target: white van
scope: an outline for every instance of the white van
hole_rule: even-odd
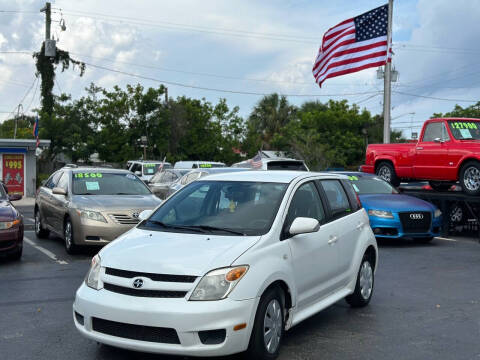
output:
[[[252,159],[247,160],[237,163],[233,164],[232,167],[247,168],[258,170],[283,170],[306,171],[310,171],[303,160],[299,160],[288,158],[263,158],[257,162]]]
[[[214,168],[223,167],[227,166],[225,164],[221,162],[203,161],[179,161],[174,164],[174,168],[177,169],[186,169],[207,168]]]
[[[157,171],[164,169],[171,168],[172,166],[169,162],[155,161],[145,161],[139,160],[137,161],[131,161],[127,162],[127,166],[129,162],[130,164],[128,170],[132,172],[139,177],[142,181],[147,182],[154,176]]]

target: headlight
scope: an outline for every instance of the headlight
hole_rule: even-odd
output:
[[[394,218],[392,213],[388,211],[380,210],[368,210],[368,215],[375,216],[375,217],[392,219]]]
[[[91,220],[98,221],[106,223],[107,221],[103,215],[99,212],[94,211],[90,210],[81,209],[77,209],[77,213],[79,214],[82,219],[86,219]]]
[[[440,209],[436,209],[434,213],[434,217],[437,218],[441,216],[442,214],[441,210]]]
[[[189,300],[194,301],[219,300],[227,297],[247,271],[249,267],[245,265],[243,266],[231,267],[214,270],[204,275],[192,293]]]
[[[86,285],[92,288],[92,289],[99,290],[103,287],[103,285],[100,281],[101,262],[101,258],[97,253],[92,259],[90,268],[85,279],[85,281]]]
[[[16,219],[16,220],[8,222],[0,222],[0,230],[3,230],[12,228],[14,226],[19,224],[20,223],[20,219]]]

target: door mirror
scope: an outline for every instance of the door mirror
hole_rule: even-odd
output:
[[[58,187],[54,187],[56,188],[53,188],[52,192],[53,194],[66,196],[67,195],[67,191],[65,189]]]
[[[142,175],[141,172],[142,171],[135,171],[134,174],[140,177]]]
[[[152,214],[153,210],[143,210],[139,215],[138,217],[140,221],[146,220],[151,214]]]
[[[442,139],[437,137],[437,138],[434,139],[434,142],[439,143],[443,143],[446,141]]]
[[[308,233],[312,233],[318,231],[320,227],[318,220],[312,218],[302,217],[297,217],[292,223],[289,230],[289,234],[293,236],[295,235]]]
[[[10,194],[9,196],[8,194],[9,201],[17,201],[22,199],[22,195],[18,194]]]

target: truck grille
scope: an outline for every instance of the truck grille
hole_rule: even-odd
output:
[[[105,290],[130,296],[141,297],[166,298],[183,298],[188,293],[185,291],[158,290],[142,289],[138,289],[125,287],[107,283],[104,283],[104,288]]]
[[[126,278],[143,277],[149,278],[153,281],[167,282],[192,283],[196,280],[197,276],[185,275],[159,274],[153,273],[140,272],[124,270],[107,267],[105,273],[109,275]]]
[[[137,218],[132,217],[126,214],[110,214],[111,218],[116,222],[120,224],[127,225],[136,225],[139,221],[139,219]]]
[[[417,233],[426,232],[430,231],[431,225],[431,212],[404,212],[399,214],[403,229],[405,233]]]
[[[92,320],[92,327],[94,331],[113,336],[135,340],[147,341],[150,342],[174,344],[181,344],[176,330],[172,328],[167,328],[147,326],[117,322],[93,317]]]

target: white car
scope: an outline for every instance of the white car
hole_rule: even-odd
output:
[[[305,172],[248,171],[213,175],[193,182],[173,195],[155,210],[141,212],[142,223],[105,247],[94,257],[85,281],[78,289],[73,307],[73,317],[76,328],[85,336],[98,342],[137,351],[194,356],[218,356],[246,351],[251,359],[274,359],[278,354],[284,331],[343,298],[354,307],[367,305],[371,299],[378,254],[376,240],[370,228],[368,218],[346,176]]]
[[[140,178],[144,182],[148,183],[153,176],[159,171],[165,169],[172,168],[171,164],[167,162],[157,161],[144,161],[138,160],[140,161],[127,161],[127,169],[132,172]]]

